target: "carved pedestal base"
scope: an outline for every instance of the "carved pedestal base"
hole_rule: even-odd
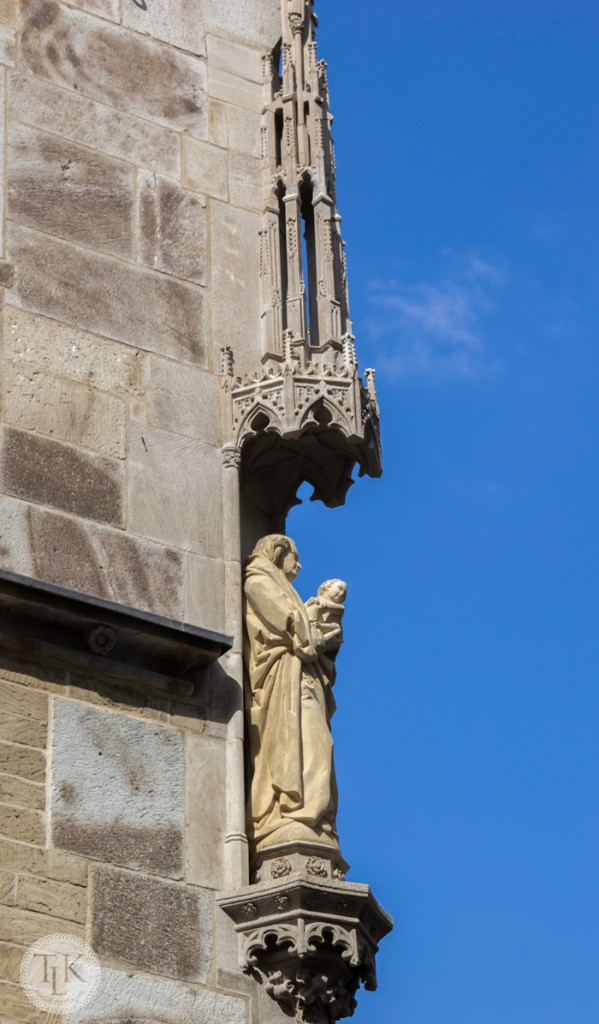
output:
[[[252,876],[260,879],[245,889],[219,897],[219,905],[234,922],[239,938],[240,967],[259,977],[268,993],[288,1015],[305,1024],[333,1024],[341,1018],[351,1016],[356,1005],[355,994],[360,984],[371,990],[376,988],[375,956],[380,939],[392,929],[392,920],[374,899],[368,886],[344,881],[345,863],[338,852],[316,844],[294,843],[271,848],[258,855]]]

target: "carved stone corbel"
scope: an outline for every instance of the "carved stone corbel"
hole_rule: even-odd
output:
[[[246,889],[219,897],[219,905],[233,921],[238,937],[240,968],[258,978],[269,995],[299,1024],[333,1024],[341,1018],[352,1015],[356,1005],[356,994],[361,984],[368,990],[376,989],[375,958],[379,941],[392,929],[392,920],[375,900],[368,886],[344,881],[346,866],[339,855],[316,844],[293,843],[271,848],[259,858],[258,881]]]

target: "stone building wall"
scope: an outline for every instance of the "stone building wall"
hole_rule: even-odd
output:
[[[0,568],[210,629],[226,633],[223,473],[219,370],[221,347],[231,346],[240,374],[260,362],[258,240],[261,218],[260,127],[262,56],[276,45],[281,33],[279,0],[77,0],[0,0],[0,138],[2,149],[0,297],[3,301],[0,440]],[[225,885],[223,858],[232,750],[240,750],[239,721],[231,745],[231,723],[240,693],[220,665],[204,671],[192,696],[144,686],[143,679],[108,679],[99,664],[86,668],[36,650],[10,650],[0,621],[0,1024],[47,1024],[48,1015],[30,1004],[19,983],[19,965],[29,944],[51,932],[64,932],[87,939],[101,960],[102,983],[96,1000],[68,1023],[145,1021],[166,1024],[237,1024],[280,1019],[280,1013],[239,970],[232,926],[215,905],[215,893]],[[236,786],[244,787],[236,757]]]
[[[69,4],[51,0],[4,1],[0,6],[0,138],[4,143],[2,207],[4,322],[0,456],[0,551],[2,567],[211,628],[223,630],[222,445],[218,377],[220,348],[231,345],[239,373],[254,369],[260,357],[257,249],[261,205],[260,128],[262,57],[280,37],[280,4],[275,0],[236,3],[211,0],[85,0]]]

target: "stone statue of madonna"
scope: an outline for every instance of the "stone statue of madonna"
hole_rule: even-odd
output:
[[[292,585],[301,568],[295,543],[284,535],[270,535],[260,539],[246,564],[244,579],[245,627],[244,658],[248,680],[249,747],[251,767],[248,830],[252,852],[292,840],[319,842],[338,849],[336,818],[338,796],[335,776],[330,722],[335,706],[332,689],[335,678],[335,658],[342,641],[342,617],[346,586],[341,580],[328,581],[319,588],[319,594],[305,605]]]

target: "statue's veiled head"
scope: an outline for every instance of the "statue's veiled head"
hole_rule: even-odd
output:
[[[251,557],[261,557],[266,558],[279,568],[290,582],[294,581],[301,569],[297,548],[294,542],[287,536],[280,534],[270,534],[258,540]]]

